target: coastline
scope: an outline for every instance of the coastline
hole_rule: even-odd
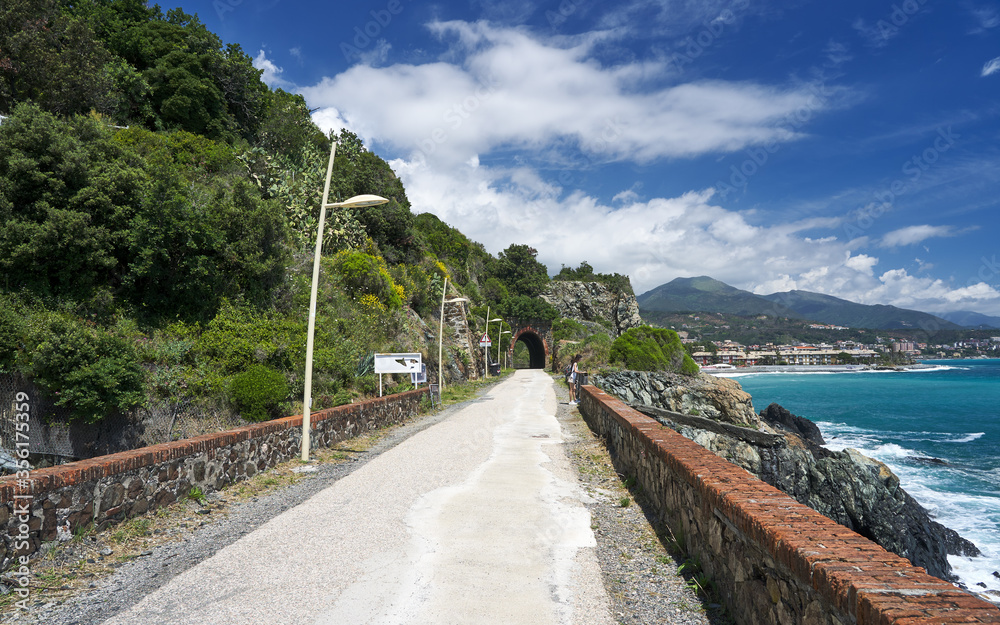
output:
[[[917,363],[916,364],[895,366],[851,365],[759,365],[721,369],[713,369],[702,367],[701,372],[718,377],[726,377],[757,373],[832,373],[878,371],[908,371],[932,369],[939,365]]]
[[[777,402],[794,413],[804,415],[819,426],[831,452],[851,448],[890,467],[910,495],[931,512],[932,518],[972,541],[983,553],[982,557],[948,556],[950,567],[966,589],[1000,606],[1000,545],[997,541],[998,497],[998,455],[993,443],[997,435],[996,409],[991,396],[1000,359],[928,359],[899,369],[930,375],[851,376],[830,367],[784,367],[785,371],[753,375],[744,367],[719,377],[735,378],[756,402]],[[896,372],[868,370],[869,374]]]

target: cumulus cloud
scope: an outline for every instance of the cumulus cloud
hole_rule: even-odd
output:
[[[874,266],[878,263],[879,259],[876,257],[872,257],[864,254],[860,254],[856,256],[852,256],[848,252],[848,257],[845,262],[845,266],[870,276],[874,276]]]
[[[607,33],[595,33],[580,37],[545,40],[518,29],[497,27],[487,23],[433,22],[430,30],[452,45],[444,60],[417,65],[397,64],[380,68],[358,65],[302,91],[312,107],[336,107],[361,137],[386,143],[407,156],[450,165],[498,148],[533,149],[541,159],[567,159],[572,149],[576,166],[625,159],[646,162],[656,159],[728,152],[774,140],[787,141],[799,136],[786,121],[799,110],[820,111],[825,105],[807,84],[788,87],[741,82],[705,81],[671,85],[666,62],[633,62],[609,67],[596,62],[591,50]],[[552,151],[551,146],[562,143],[566,149]]]
[[[861,303],[883,303],[888,302],[901,307],[910,308],[932,312],[942,312],[967,308],[995,311],[1000,300],[1000,292],[984,282],[977,282],[964,287],[954,287],[942,280],[925,277],[912,276],[904,269],[893,269],[879,276],[879,284],[858,298]]]
[[[1000,57],[998,57],[993,59],[986,62],[983,67],[981,73],[981,77],[986,77],[994,74],[1000,71]]]
[[[849,241],[828,234],[839,231],[839,218],[812,218],[790,223],[768,223],[766,215],[730,209],[714,189],[696,189],[670,197],[641,197],[632,185],[607,192],[608,201],[572,187],[573,178],[551,173],[560,169],[587,174],[609,161],[646,162],[729,152],[771,140],[795,140],[806,127],[783,122],[803,106],[815,114],[823,110],[808,85],[778,86],[746,82],[702,81],[674,84],[667,67],[652,61],[609,65],[596,61],[591,49],[606,33],[548,39],[521,30],[482,23],[438,22],[429,27],[451,46],[441,58],[422,64],[358,65],[301,91],[317,110],[313,119],[324,130],[347,127],[394,158],[389,163],[403,180],[414,212],[432,212],[496,254],[514,242],[533,246],[550,270],[587,261],[599,272],[628,273],[638,294],[679,276],[710,275],[734,286],[765,293],[802,288],[868,303],[904,304],[926,294],[921,303],[990,302],[990,291],[967,291],[913,276],[875,270],[880,258],[864,253],[873,243],[865,236]],[[881,240],[903,245],[951,232],[902,229]]]
[[[261,79],[264,83],[273,88],[286,87],[290,85],[287,81],[282,78],[283,69],[267,58],[265,50],[261,49],[258,54],[253,60],[253,66],[257,69],[262,71]]]
[[[881,247],[897,247],[917,244],[929,238],[955,236],[954,229],[950,226],[915,225],[907,227],[890,232],[883,236],[880,243]]]

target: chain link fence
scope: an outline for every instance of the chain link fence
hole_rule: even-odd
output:
[[[57,405],[29,380],[17,373],[0,373],[0,466],[4,465],[4,455],[13,456],[18,438],[15,416],[17,406],[27,404],[29,417],[27,428],[22,425],[20,440],[27,441],[29,454],[52,457],[45,459],[44,464],[56,463],[67,460],[90,458],[169,441],[178,421],[190,420],[192,416],[188,402],[165,400],[156,401],[131,411],[112,414],[93,424],[71,421],[71,410]],[[27,396],[25,401],[17,401],[19,392]]]

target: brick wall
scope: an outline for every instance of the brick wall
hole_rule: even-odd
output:
[[[606,440],[619,472],[634,477],[660,518],[672,528],[714,583],[738,623],[766,625],[799,623],[895,625],[941,623],[1000,623],[1000,609],[933,576],[850,530],[830,520],[746,472],[593,386],[586,386],[581,393],[581,411],[592,430]]]
[[[301,455],[302,419],[300,415],[251,425],[227,431],[133,450],[33,471],[24,483],[15,476],[0,477],[0,528],[7,528],[0,536],[0,571],[9,568],[16,558],[36,552],[42,543],[56,538],[57,526],[68,526],[71,531],[92,523],[99,527],[144,513],[183,498],[193,486],[207,493]],[[426,388],[324,410],[311,415],[311,444],[313,448],[324,447],[386,425],[402,422],[418,413],[420,398],[428,392]]]

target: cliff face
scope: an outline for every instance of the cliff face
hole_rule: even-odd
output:
[[[539,297],[553,305],[559,312],[561,316],[583,322],[599,322],[603,320],[610,321],[616,338],[627,330],[642,325],[637,302],[633,294],[620,293],[601,283],[591,282],[559,281],[551,281],[548,288]]]
[[[791,414],[776,404],[755,416],[749,397],[735,381],[703,375],[695,379],[638,372],[621,372],[610,376],[595,376],[595,383],[652,417],[835,521],[855,531],[940,578],[955,581],[946,555],[980,555],[975,545],[930,518],[926,510],[900,487],[899,480],[887,466],[852,449],[836,452],[825,449],[819,429],[808,420]]]

